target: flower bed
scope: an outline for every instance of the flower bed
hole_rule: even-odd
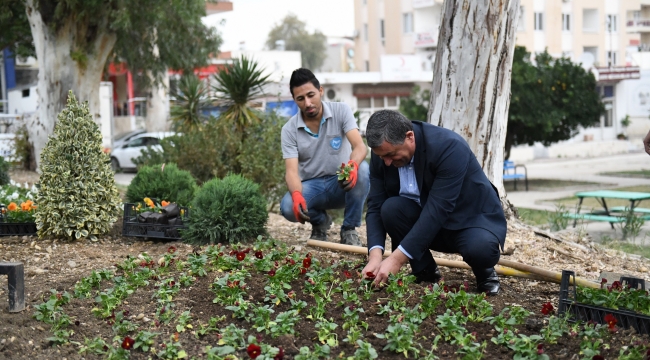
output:
[[[353,359],[440,358],[487,359],[500,358],[531,359],[570,358],[570,354],[582,354],[579,358],[594,359],[610,358],[643,359],[649,346],[600,325],[568,322],[566,317],[553,316],[553,306],[549,303],[542,305],[543,314],[533,314],[518,305],[512,304],[496,309],[484,295],[469,292],[468,281],[459,280],[424,286],[414,284],[412,276],[402,273],[391,277],[388,285],[378,290],[359,276],[365,261],[319,259],[271,240],[247,244],[207,246],[181,257],[173,246],[160,257],[147,254],[131,257],[109,269],[94,271],[67,290],[54,291],[45,303],[34,306],[34,317],[50,326],[50,342],[63,348],[74,347],[83,357],[120,359],[157,357],[163,359],[315,359],[332,358]]]
[[[609,328],[613,329],[617,326],[624,328],[633,328],[640,334],[650,334],[650,316],[644,315],[648,313],[650,304],[650,298],[645,288],[643,279],[623,278],[619,281],[615,281],[611,286],[605,286],[606,280],[602,284],[601,289],[595,289],[577,288],[572,285],[572,292],[569,285],[571,276],[575,279],[575,272],[564,270],[562,276],[559,304],[559,314],[569,314],[572,320],[591,321],[600,324],[607,324]],[[643,289],[637,289],[623,285],[627,283],[641,284]]]
[[[184,224],[189,216],[189,208],[180,206],[179,216],[170,222],[168,218],[166,223],[162,224],[156,223],[149,223],[143,222],[138,219],[143,213],[148,211],[152,213],[160,213],[163,207],[170,204],[164,201],[159,204],[153,200],[145,197],[144,206],[142,204],[124,203],[124,213],[122,234],[126,236],[150,238],[181,239],[181,230],[187,228]]]
[[[13,236],[36,235],[37,229],[34,219],[34,212],[37,207],[32,200],[27,200],[18,205],[14,202],[10,202],[6,207],[4,204],[0,204],[0,236]]]

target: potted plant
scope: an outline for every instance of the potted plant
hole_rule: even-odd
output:
[[[19,205],[15,202],[10,202],[8,205],[0,204],[0,236],[35,235],[37,231],[34,216],[34,212],[37,207],[32,200],[26,200]]]
[[[160,201],[156,200],[158,199],[145,197],[142,202],[136,203],[124,203],[123,236],[143,237],[148,238],[181,239],[181,235],[179,230],[187,228],[185,225],[189,217],[189,208],[164,200]]]

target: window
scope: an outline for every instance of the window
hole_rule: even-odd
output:
[[[614,51],[607,51],[607,58],[608,66],[615,66],[617,61],[616,60],[616,52]]]
[[[562,30],[565,31],[570,31],[570,14],[562,14]]]
[[[357,98],[357,107],[360,108],[371,108],[371,103],[370,98]]]
[[[138,147],[145,146],[147,138],[142,137],[133,140],[128,143],[128,147]]]
[[[383,46],[384,44],[385,46],[385,36],[384,23],[384,19],[380,19],[380,38]]]
[[[385,106],[384,102],[384,98],[383,96],[381,97],[374,97],[373,100],[373,108],[384,108]]]
[[[617,30],[617,15],[615,15],[609,14],[611,15],[607,15],[606,21],[607,31],[610,32],[616,32]]]
[[[389,107],[397,107],[397,97],[395,97],[391,96],[386,98],[387,101],[386,106]]]
[[[523,32],[524,30],[525,32],[525,8],[524,6],[520,6],[518,18],[517,31]]]
[[[539,12],[535,12],[537,13],[534,13],[534,30],[539,31],[543,31],[543,13]]]
[[[403,33],[405,34],[409,34],[413,32],[413,14],[411,13],[404,13],[403,16]]]
[[[603,97],[607,98],[614,97],[614,86],[610,85],[606,85],[608,86],[603,86]]]
[[[363,37],[364,41],[368,42],[368,24],[363,24]]]
[[[598,9],[583,9],[583,32],[599,32],[599,24]]]
[[[22,96],[23,98],[31,96],[30,95],[30,90],[28,87],[27,89],[23,89],[22,92]]]

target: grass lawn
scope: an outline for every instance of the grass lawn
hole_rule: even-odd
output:
[[[608,242],[603,243],[604,246],[627,253],[640,255],[646,258],[650,258],[650,246],[632,244],[627,242],[619,241],[614,241]]]
[[[609,172],[600,173],[599,175],[608,176],[622,177],[643,178],[650,178],[650,169],[641,169],[643,170],[633,171]]]
[[[581,187],[592,186],[596,186],[600,183],[577,181],[562,180],[552,179],[528,179],[529,191],[542,191],[555,189],[559,188],[574,187],[583,186]],[[510,192],[514,191],[514,180],[505,180],[504,185],[506,191]],[[517,180],[517,191],[525,191],[525,184],[524,180]]]
[[[559,205],[563,205],[569,210],[575,209],[578,203],[578,199],[575,195],[571,197],[569,197],[553,200],[551,201]],[[608,190],[622,191],[639,192],[650,193],[650,185],[641,185],[639,186],[625,187],[621,188],[607,189]],[[602,209],[602,207],[594,198],[585,198],[581,208],[583,210]],[[608,207],[619,206],[629,206],[629,201],[625,200],[611,199],[606,199]],[[639,207],[650,207],[650,201],[645,200],[639,203]]]
[[[544,210],[531,209],[527,208],[517,208],[520,217],[523,222],[529,225],[538,226],[543,225],[547,225],[549,221],[548,220],[548,211]]]

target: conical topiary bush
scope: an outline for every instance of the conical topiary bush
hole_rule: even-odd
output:
[[[109,156],[102,151],[102,136],[98,126],[93,120],[86,103],[80,104],[70,90],[66,108],[58,115],[58,122],[42,153],[40,162],[41,176],[37,186],[39,190],[35,199],[37,206],[35,216],[39,238],[50,236],[69,239],[88,237],[94,240],[96,236],[108,233],[119,214],[121,202],[111,168]]]

